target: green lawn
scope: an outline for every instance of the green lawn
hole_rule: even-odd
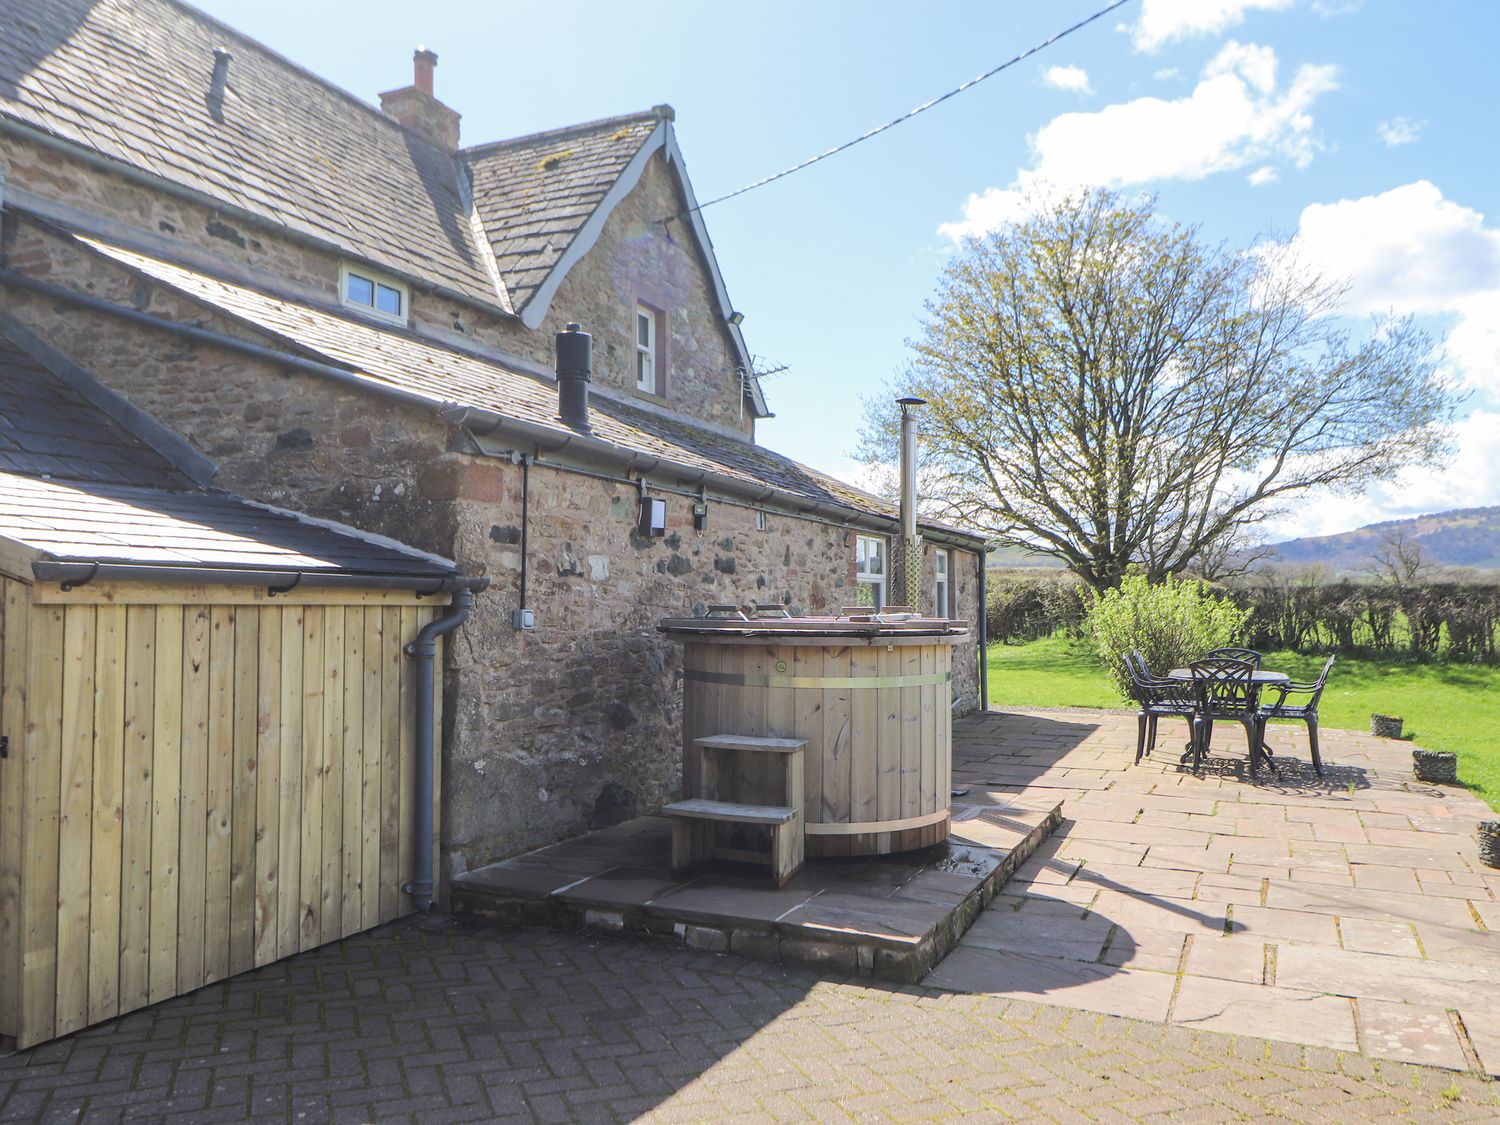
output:
[[[1323,727],[1367,730],[1372,711],[1403,716],[1406,733],[1424,748],[1458,753],[1460,779],[1491,805],[1500,810],[1500,668],[1439,663],[1413,664],[1398,660],[1339,657],[1320,707]],[[1126,707],[1108,682],[1090,649],[1057,636],[1022,645],[991,645],[988,656],[990,705],[1035,706]],[[1295,679],[1313,680],[1321,667],[1322,657],[1287,652],[1266,653],[1264,667],[1290,673]]]

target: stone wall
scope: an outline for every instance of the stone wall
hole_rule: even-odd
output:
[[[458,710],[445,782],[450,858],[456,868],[536,846],[655,807],[676,794],[680,781],[681,651],[654,628],[662,617],[691,615],[716,602],[786,601],[800,612],[830,612],[843,602],[848,580],[844,529],[772,513],[761,531],[755,511],[711,498],[708,529],[695,532],[688,498],[668,495],[668,535],[654,540],[637,535],[638,491],[542,465],[530,473],[528,603],[537,616],[534,632],[512,629],[509,611],[518,604],[522,469],[501,460],[465,463],[456,484],[459,563],[492,576],[492,587],[481,597],[482,610],[454,646]]]

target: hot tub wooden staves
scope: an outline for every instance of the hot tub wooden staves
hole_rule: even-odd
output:
[[[951,651],[966,633],[943,622],[944,631],[900,632],[862,636],[853,633],[756,635],[726,629],[675,633],[684,643],[684,794],[698,792],[696,738],[720,733],[806,739],[804,821],[808,856],[863,856],[904,851],[937,844],[948,836],[951,775]],[[763,765],[747,758],[739,784],[747,795],[764,789],[768,781],[753,774]]]

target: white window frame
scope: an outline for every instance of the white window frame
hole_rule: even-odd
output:
[[[659,344],[657,331],[658,311],[638,301],[635,308],[635,321],[633,327],[633,338],[635,345],[635,384],[637,390],[654,395],[658,394],[658,379],[657,356]],[[648,341],[643,345],[640,340],[640,329],[643,322],[648,326]],[[643,364],[648,376],[648,382],[642,379]]]
[[[365,267],[342,263],[340,271],[339,294],[341,304],[364,315],[393,324],[405,325],[409,323],[410,300],[410,287],[385,275]],[[390,313],[377,307],[378,294],[381,287],[396,293],[400,299],[401,312],[397,314]],[[367,304],[352,299],[350,295],[350,278],[356,278],[368,282],[371,287],[371,303]]]
[[[952,561],[952,552],[947,549],[937,549],[934,555],[934,581],[933,594],[935,615],[941,617],[952,617],[952,590],[951,583]]]
[[[885,536],[856,535],[855,546],[855,564],[856,604],[861,604],[858,595],[863,588],[872,588],[873,608],[878,610],[886,604],[886,590],[889,566],[889,542]],[[871,570],[867,563],[872,556],[870,548],[875,548],[873,556],[880,559],[878,571]],[[861,562],[861,547],[864,547],[865,557]]]

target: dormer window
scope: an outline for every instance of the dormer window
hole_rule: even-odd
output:
[[[661,311],[638,302],[635,312],[635,384],[638,391],[658,396],[665,396],[665,356],[660,346],[660,339],[663,315]]]
[[[362,268],[345,265],[341,269],[341,302],[346,306],[394,323],[403,324],[407,322],[409,291],[405,285]]]

